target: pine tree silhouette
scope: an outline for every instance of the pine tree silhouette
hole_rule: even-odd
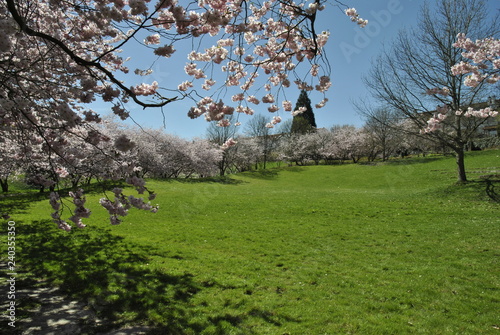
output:
[[[317,127],[316,124],[314,114],[311,106],[311,102],[305,90],[302,90],[299,96],[294,111],[302,107],[306,107],[306,111],[298,115],[294,116],[291,129],[291,133],[305,133],[309,132],[313,130]]]

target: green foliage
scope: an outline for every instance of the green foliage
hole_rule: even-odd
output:
[[[309,132],[317,127],[314,114],[312,109],[311,102],[305,90],[302,90],[299,96],[294,110],[298,110],[301,107],[306,107],[306,111],[298,115],[294,116],[291,129],[291,133],[301,133],[303,134]]]
[[[67,233],[57,230],[51,222],[40,221],[50,210],[46,201],[21,202],[11,217],[19,227],[18,260],[27,278],[44,278],[48,283],[61,286],[67,293],[86,302],[103,318],[117,326],[124,323],[143,323],[155,326],[159,334],[497,334],[499,325],[498,312],[500,305],[499,204],[493,200],[500,188],[498,175],[500,150],[470,153],[467,158],[472,182],[454,186],[453,157],[414,158],[369,165],[311,166],[253,171],[227,178],[195,183],[175,181],[149,181],[158,196],[161,211],[155,214],[132,212],[122,225],[110,227],[103,210],[96,207],[88,228]],[[89,203],[99,198],[98,194],[88,195]],[[12,199],[5,197],[1,203],[9,203]],[[5,220],[1,231],[7,231]]]

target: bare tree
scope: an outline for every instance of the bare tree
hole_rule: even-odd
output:
[[[482,85],[472,88],[463,85],[464,75],[454,76],[451,71],[451,67],[462,60],[461,50],[453,46],[459,33],[463,33],[472,38],[481,38],[498,35],[499,30],[498,15],[492,19],[488,18],[488,12],[484,2],[479,0],[439,0],[432,9],[426,3],[421,10],[418,24],[414,29],[401,31],[390,49],[383,52],[376,61],[365,81],[373,96],[383,104],[391,107],[402,116],[412,121],[421,129],[425,128],[429,119],[436,113],[446,115],[440,130],[426,132],[426,136],[453,151],[456,157],[458,181],[463,182],[467,181],[464,160],[464,153],[467,144],[484,119],[468,118],[461,111],[466,111],[470,107],[487,100],[488,88]]]
[[[206,135],[206,139],[211,142],[221,146],[227,141],[231,138],[237,138],[237,128],[232,121],[233,121],[233,115],[230,115],[225,118],[229,121],[230,125],[226,127],[220,127],[216,122],[211,122],[207,128]],[[230,165],[230,156],[228,152],[231,148],[230,148],[223,151],[222,160],[218,163],[219,167],[220,175],[224,176]]]
[[[364,102],[354,103],[355,107],[364,119],[365,123],[364,128],[367,134],[371,139],[377,152],[382,156],[382,160],[385,161],[389,158],[392,153],[397,150],[397,141],[398,133],[401,134],[402,130],[400,126],[399,118],[396,112],[390,108],[379,107],[373,108]]]
[[[266,168],[266,164],[269,159],[269,156],[273,147],[274,147],[275,142],[272,137],[272,128],[268,127],[269,120],[265,116],[261,114],[257,114],[247,123],[245,133],[249,136],[255,138],[257,144],[261,153],[262,160],[264,169]]]

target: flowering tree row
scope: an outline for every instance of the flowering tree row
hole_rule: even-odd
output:
[[[92,144],[80,141],[75,132],[75,137],[65,139],[74,141],[69,145],[61,146],[53,159],[47,160],[44,144],[27,148],[16,146],[15,142],[6,139],[4,143],[9,144],[0,149],[0,158],[3,163],[0,170],[3,190],[8,191],[8,179],[22,175],[27,183],[43,191],[47,189],[54,191],[57,185],[77,190],[82,186],[96,180],[127,180],[138,188],[139,193],[149,192],[147,201],[131,196],[124,198],[120,189],[113,190],[120,201],[104,198],[100,201],[111,213],[111,222],[115,224],[120,222],[120,216],[125,216],[130,206],[153,211],[157,209],[148,202],[155,198],[154,193],[147,190],[142,181],[142,177],[167,178],[188,177],[192,176],[203,177],[212,176],[218,174],[218,163],[222,156],[222,148],[203,139],[188,141],[165,133],[159,130],[132,128],[125,128],[114,122],[107,121],[99,129],[99,136],[104,136],[98,144]],[[80,203],[79,215],[71,215],[69,219],[79,226],[84,226],[80,219],[88,217],[91,213],[83,208],[84,199],[82,191],[76,191],[71,193],[75,205]],[[54,192],[51,196],[51,203],[56,211],[52,214],[57,220],[61,218],[63,206],[58,195]],[[62,229],[69,229],[62,220],[57,222]]]
[[[0,0],[0,128],[2,144],[43,155],[44,168],[32,169],[34,178],[51,187],[50,180],[93,168],[86,163],[87,157],[80,154],[89,144],[108,166],[98,178],[114,178],[120,174],[141,193],[147,192],[143,181],[135,175],[140,168],[138,161],[121,162],[132,148],[133,141],[125,135],[112,137],[100,131],[101,116],[91,109],[90,104],[97,101],[107,103],[111,111],[122,119],[128,119],[127,102],[145,108],[161,108],[177,100],[190,97],[194,102],[189,117],[203,117],[225,127],[224,116],[236,112],[253,114],[252,105],[263,102],[272,113],[282,108],[291,112],[288,101],[277,102],[279,93],[293,84],[301,88],[325,93],[331,85],[324,49],[330,32],[316,30],[316,19],[328,4],[322,0],[305,1],[281,0],[258,1],[208,0],[192,2],[180,2],[176,0],[101,0]],[[151,210],[147,203],[123,194],[117,188],[114,199],[101,201],[115,224],[130,206]],[[184,61],[186,77],[174,82],[172,78],[159,82],[140,78],[151,75],[153,64],[167,62],[178,67],[180,58]],[[91,214],[84,207],[84,195],[79,191],[70,193],[75,206],[71,221],[82,227],[81,219]],[[149,52],[151,63],[140,69],[130,69],[126,61],[142,47],[141,56]],[[55,192],[51,197],[54,219],[61,228],[69,229],[69,225],[61,217],[63,205]],[[333,5],[362,27],[367,24],[354,10],[334,0]],[[230,87],[238,88],[239,92],[220,101]],[[189,55],[178,54],[183,45],[191,46]],[[263,86],[267,93],[257,96],[256,92]],[[11,168],[5,167],[1,178],[10,173]],[[7,153],[16,163],[20,157]],[[206,90],[207,94],[199,95],[198,89]],[[298,70],[302,63],[304,70]]]
[[[141,167],[140,173],[137,174],[142,177],[165,178],[177,178],[181,177],[185,178],[194,177],[210,177],[218,174],[218,164],[222,157],[223,149],[219,146],[203,139],[198,139],[189,141],[175,136],[166,134],[160,130],[145,130],[133,129],[128,131],[128,137],[132,139],[136,145],[134,149],[135,158]]]
[[[402,122],[396,121],[392,126],[391,131],[387,133],[384,140],[380,139],[380,134],[372,127],[365,126],[360,128],[353,126],[335,126],[329,129],[323,128],[305,134],[279,133],[269,136],[266,141],[264,136],[256,137],[244,137],[236,138],[234,145],[224,150],[225,164],[226,169],[220,173],[239,172],[251,169],[266,159],[277,162],[287,162],[291,164],[303,165],[313,163],[317,164],[350,161],[356,163],[362,158],[366,158],[371,161],[377,158],[386,159],[391,156],[397,155],[416,154],[426,153],[435,149],[432,143],[412,134],[419,131],[409,122]]]

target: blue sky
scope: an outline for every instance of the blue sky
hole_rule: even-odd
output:
[[[351,124],[360,127],[363,123],[350,102],[359,98],[366,98],[368,94],[362,82],[362,76],[367,74],[374,58],[378,55],[384,45],[388,46],[401,28],[414,26],[417,21],[417,14],[424,0],[353,0],[346,3],[356,8],[361,17],[370,21],[366,28],[360,28],[355,24],[337,7],[331,7],[320,14],[317,20],[317,31],[328,30],[331,34],[325,50],[332,69],[332,86],[326,96],[330,100],[324,108],[314,110],[318,127],[330,127],[334,125]],[[205,135],[208,124],[202,117],[194,120],[187,117],[187,112],[193,104],[189,99],[166,105],[163,109],[163,115],[159,109],[143,109],[137,106],[130,105],[131,115],[135,121],[145,127],[158,129],[163,128],[165,132],[185,138],[201,137]],[[143,78],[146,82],[158,81],[160,85],[175,86],[189,77],[183,74],[183,68],[186,63],[186,58],[179,60],[163,59],[152,66],[153,75]],[[132,50],[129,65],[132,71],[148,60],[148,51],[139,54]],[[287,92],[287,99],[295,103],[300,92],[292,85]],[[109,105],[93,105],[95,111],[103,115],[108,113]],[[499,0],[489,0],[488,5],[494,13],[500,6]],[[267,112],[264,104],[260,104],[256,109],[271,119],[273,115]],[[177,53],[186,53],[190,51],[189,43],[183,50],[176,45]],[[312,95],[313,104],[322,99],[321,95]],[[290,118],[289,113],[281,112],[280,116],[284,119]]]

